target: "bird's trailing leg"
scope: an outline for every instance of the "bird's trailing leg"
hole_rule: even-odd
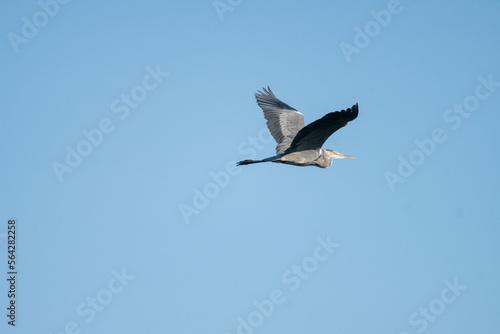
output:
[[[253,164],[258,163],[265,162],[262,160],[252,160],[248,159],[250,160],[245,160],[237,162],[237,166]]]
[[[270,162],[275,160],[281,157],[281,155],[277,155],[272,157],[271,157],[261,160],[250,160],[250,159],[237,162],[237,166],[253,164],[257,163]]]

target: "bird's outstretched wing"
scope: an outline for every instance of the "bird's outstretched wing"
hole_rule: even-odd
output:
[[[324,143],[334,132],[343,127],[350,121],[354,120],[358,115],[358,104],[354,104],[351,109],[343,110],[330,113],[306,126],[299,131],[294,138],[290,146],[285,153],[288,153],[312,149],[321,148]]]
[[[277,98],[268,86],[267,89],[263,87],[263,92],[259,91],[255,96],[258,104],[263,110],[265,119],[267,120],[267,125],[270,132],[278,144],[276,148],[276,154],[283,154],[289,147],[297,133],[305,126],[303,114],[298,111]]]

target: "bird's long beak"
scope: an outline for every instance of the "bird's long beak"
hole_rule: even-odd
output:
[[[337,156],[336,154],[335,158],[340,159],[354,159],[356,158],[346,155],[342,154],[337,152]]]

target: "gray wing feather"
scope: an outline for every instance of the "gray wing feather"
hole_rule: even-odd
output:
[[[334,132],[343,127],[349,122],[355,119],[358,115],[358,104],[354,104],[351,109],[343,110],[329,113],[323,117],[309,124],[298,132],[286,152],[286,153],[321,148],[324,143]]]
[[[283,154],[290,146],[295,136],[304,126],[304,118],[302,114],[287,104],[279,100],[274,94],[269,87],[263,88],[263,92],[259,91],[255,96],[258,104],[264,112],[264,116],[267,121],[268,128],[271,134],[278,144],[276,148],[276,154]]]

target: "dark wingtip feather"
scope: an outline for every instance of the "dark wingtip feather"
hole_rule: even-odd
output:
[[[346,112],[351,113],[351,120],[353,120],[357,118],[359,112],[358,103],[357,103],[351,107],[346,110],[348,111]]]

